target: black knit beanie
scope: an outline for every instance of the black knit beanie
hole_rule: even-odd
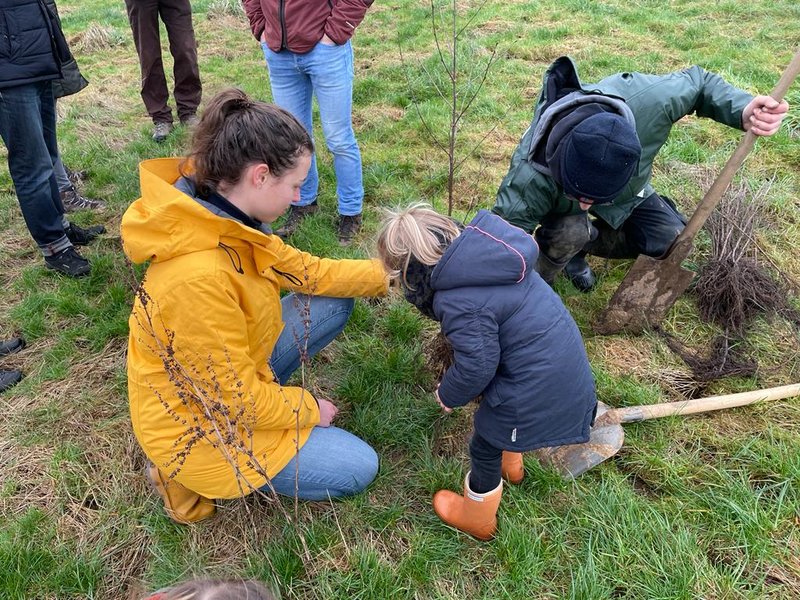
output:
[[[563,186],[564,193],[576,199],[587,198],[596,204],[609,203],[622,192],[636,172],[641,154],[641,146],[634,127],[620,115],[608,112],[600,112],[580,121],[560,141],[558,150],[553,157],[558,161],[553,177]]]

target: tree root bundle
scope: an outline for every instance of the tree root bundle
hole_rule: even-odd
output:
[[[753,258],[747,257],[736,259],[730,256],[716,257],[704,266],[694,288],[701,317],[705,320],[717,324],[727,331],[742,335],[755,318],[762,314],[778,314],[800,326],[800,313],[791,306],[787,299],[788,293],[784,286],[777,283],[767,271]]]
[[[658,329],[659,334],[664,338],[667,345],[670,349],[683,359],[692,372],[694,379],[699,385],[695,393],[703,392],[709,383],[722,378],[735,376],[750,377],[757,373],[758,365],[756,361],[744,355],[742,348],[743,344],[724,335],[717,337],[708,353],[704,355],[697,351],[688,348],[674,336]]]
[[[762,223],[766,208],[771,182],[765,182],[758,190],[752,191],[746,183],[742,183],[723,198],[717,210],[709,217],[706,226],[712,241],[712,257],[702,269],[694,288],[700,314],[705,320],[716,323],[730,335],[743,336],[747,328],[759,314],[780,315],[800,326],[800,314],[788,302],[789,292],[785,285],[777,282],[763,266],[754,233]]]
[[[755,191],[745,181],[729,191],[709,218],[705,226],[711,238],[712,250],[710,259],[702,268],[693,289],[701,317],[720,326],[724,332],[714,340],[709,352],[692,351],[673,336],[660,331],[669,347],[685,361],[699,384],[705,385],[717,379],[734,376],[751,377],[757,373],[758,362],[744,354],[746,331],[758,315],[780,315],[800,326],[800,313],[791,306],[787,287],[778,282],[763,264],[754,232],[764,223],[771,180]],[[767,258],[777,272],[777,267]]]
[[[444,335],[440,330],[432,339],[425,344],[424,352],[428,359],[427,364],[434,376],[436,381],[440,381],[443,375],[446,371],[454,362],[454,358],[452,346]]]

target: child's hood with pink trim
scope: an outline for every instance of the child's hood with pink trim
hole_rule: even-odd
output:
[[[434,290],[454,289],[459,287],[508,285],[522,282],[524,278],[532,273],[538,256],[538,248],[533,238],[522,230],[508,223],[500,217],[486,210],[481,210],[445,252],[433,271],[431,277],[431,284]]]

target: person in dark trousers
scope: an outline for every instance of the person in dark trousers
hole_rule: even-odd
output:
[[[16,370],[8,370],[0,369],[0,393],[19,383],[23,377],[22,371]],[[25,347],[25,343],[24,339],[18,337],[4,341],[0,341],[0,356],[4,356],[10,354],[18,352]]]
[[[58,156],[55,111],[52,81],[62,77],[61,64],[69,60],[71,55],[55,14],[49,10],[42,0],[0,0],[0,39],[16,41],[13,45],[0,44],[0,133],[8,151],[8,165],[22,212],[29,230],[44,256],[47,267],[73,277],[85,276],[90,272],[89,262],[78,253],[74,246],[87,244],[105,230],[100,226],[84,229],[66,220],[53,168]]]
[[[404,210],[390,213],[377,239],[378,254],[390,276],[399,281],[406,299],[425,316],[441,323],[442,332],[453,349],[453,360],[435,392],[436,401],[447,412],[482,396],[474,418],[474,432],[469,446],[471,467],[464,480],[463,494],[441,489],[433,497],[434,512],[446,523],[483,541],[494,537],[504,478],[516,485],[524,479],[522,452],[544,447],[587,442],[597,407],[594,380],[579,329],[560,299],[533,269],[539,251],[531,236],[484,209],[465,227],[421,204]]]
[[[339,213],[338,238],[341,245],[349,245],[361,228],[364,191],[360,150],[352,127],[353,53],[351,38],[374,0],[300,0],[290,3],[280,0],[243,0],[253,35],[260,41],[268,69],[274,103],[291,112],[312,134],[312,95],[317,99],[325,142],[333,157]],[[288,218],[275,233],[284,238],[293,233],[302,219],[318,210],[317,198],[319,181],[315,157],[297,203],[292,205]]]
[[[512,157],[510,169],[499,187],[493,212],[535,236],[540,248],[537,271],[550,284],[561,270],[580,291],[589,291],[597,281],[584,257],[588,254],[609,258],[634,258],[640,254],[659,258],[667,252],[687,222],[670,199],[657,193],[651,185],[653,162],[675,122],[690,114],[707,117],[726,125],[765,136],[775,134],[789,107],[767,96],[752,96],[697,66],[664,75],[653,75],[627,72],[613,75],[593,85],[580,82],[574,62],[565,56],[556,60],[547,70],[533,120]]]
[[[199,71],[195,36],[192,21],[192,8],[189,0],[125,0],[128,15],[137,52],[139,57],[141,73],[141,96],[147,111],[154,123],[153,139],[160,143],[166,139],[173,127],[173,115],[168,103],[169,96],[162,58],[159,25],[159,15],[166,27],[171,55],[174,61],[174,97],[180,122],[188,126],[194,125],[197,119],[196,113],[201,100],[202,88]]]
[[[83,196],[77,189],[77,180],[83,178],[76,176],[82,172],[70,171],[64,164],[59,153],[59,157],[53,165],[62,203],[66,212],[70,212],[83,209],[103,210],[106,206],[104,201]],[[75,94],[87,87],[88,82],[81,72],[74,57],[61,64],[63,78],[53,81],[53,93],[56,100],[60,98]],[[61,23],[55,0],[44,0],[46,4],[56,16],[60,25]]]

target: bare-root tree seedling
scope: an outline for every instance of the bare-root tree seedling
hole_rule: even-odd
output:
[[[720,326],[723,331],[711,344],[708,351],[692,351],[676,338],[663,332],[667,345],[683,359],[691,369],[696,380],[702,387],[715,380],[731,376],[752,377],[758,372],[758,362],[744,354],[746,334],[753,320],[760,315],[779,315],[800,326],[800,315],[788,301],[789,292],[784,284],[779,283],[765,267],[764,263],[770,263],[774,270],[780,271],[759,246],[755,232],[762,226],[768,203],[772,181],[767,181],[756,190],[744,181],[728,191],[705,225],[711,241],[711,253],[708,261],[701,269],[693,290],[701,317]]]
[[[757,314],[778,314],[800,326],[800,316],[787,301],[789,293],[785,285],[778,283],[764,266],[764,262],[771,262],[766,253],[761,250],[756,239],[756,231],[763,223],[763,216],[767,209],[772,182],[765,182],[756,190],[744,182],[726,195],[719,207],[710,217],[706,225],[712,242],[712,254],[710,260],[702,269],[694,289],[701,314],[706,320],[717,323],[725,330],[741,337]],[[781,279],[786,282],[789,278],[782,273]],[[773,269],[780,271],[773,263]]]

